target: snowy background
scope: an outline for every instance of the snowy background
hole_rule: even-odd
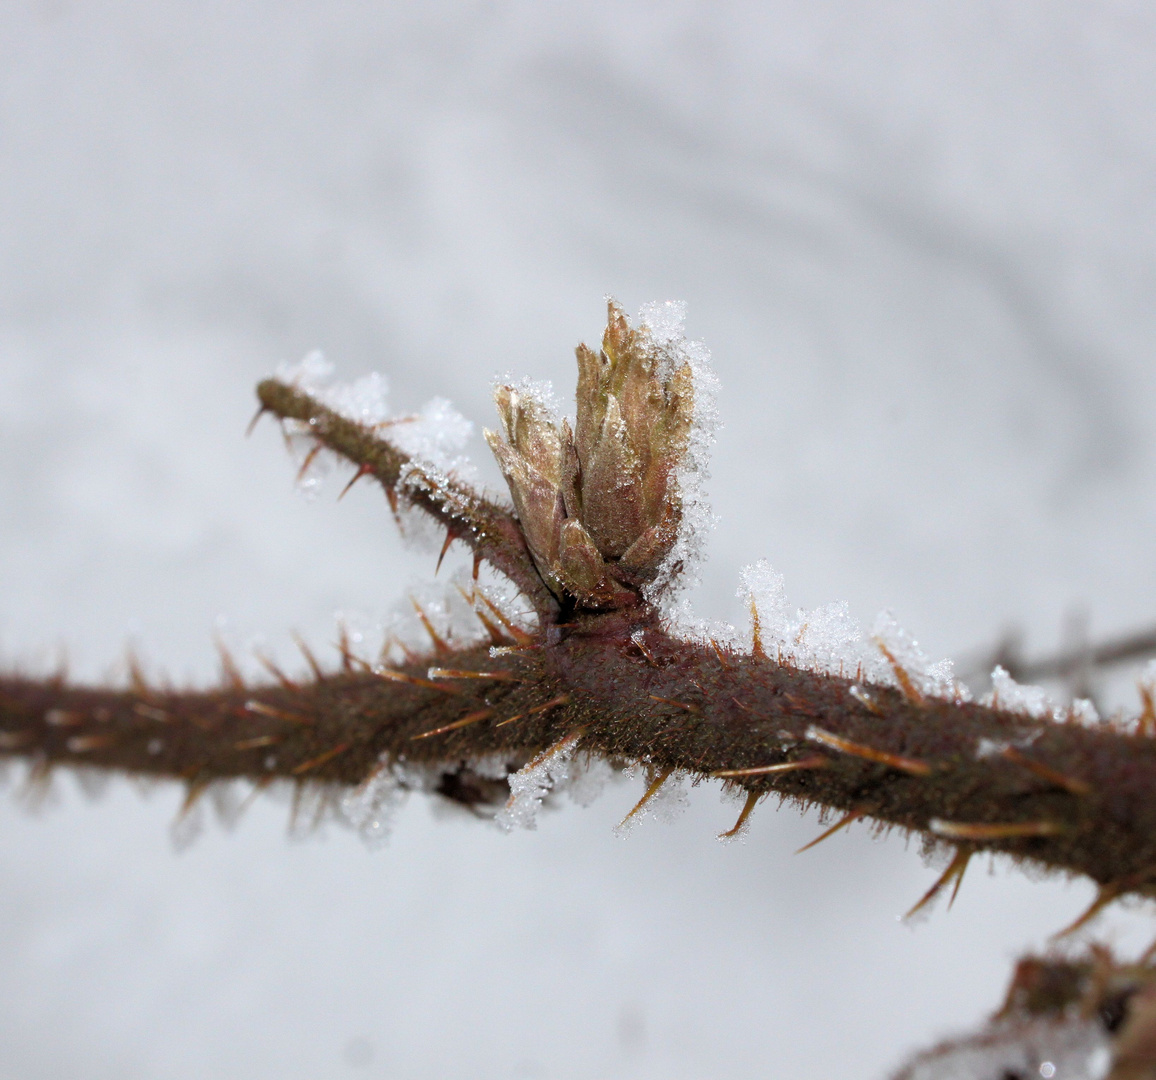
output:
[[[243,439],[257,378],[317,347],[348,377],[385,370],[399,412],[444,393],[478,424],[492,424],[490,376],[508,370],[572,386],[574,344],[600,334],[607,292],[633,310],[653,298],[688,301],[688,332],[714,351],[723,421],[710,486],[718,515],[697,610],[737,621],[740,566],[767,556],[805,607],[845,598],[861,622],[888,606],[933,656],[974,654],[1017,623],[1034,653],[1055,649],[1070,612],[1084,611],[1097,638],[1152,622],[1156,523],[1156,160],[1156,15],[1133,2],[907,3],[522,4],[10,3],[0,10],[0,650],[4,663],[47,670],[62,649],[80,678],[119,677],[130,641],[153,670],[204,683],[216,674],[212,634],[293,660],[288,630],[332,642],[336,611],[369,628],[432,569],[432,559],[402,547],[378,490],[302,500],[272,424]],[[673,827],[648,822],[620,841],[610,829],[641,791],[636,780],[513,837],[411,800],[385,850],[370,852],[350,833],[291,843],[283,805],[260,800],[230,836],[214,824],[189,852],[174,852],[168,831],[180,794],[117,782],[95,803],[67,779],[38,814],[10,795],[0,800],[0,1078],[302,1078],[882,1078],[911,1048],[974,1022],[997,1004],[1013,957],[1074,916],[1092,895],[1089,885],[972,870],[956,905],[913,928],[896,921],[935,876],[900,837],[874,843],[863,826],[795,859],[819,821],[763,805],[744,846],[715,843],[736,812],[705,787]],[[1151,921],[1116,913],[1100,929],[1126,947],[1147,945]]]

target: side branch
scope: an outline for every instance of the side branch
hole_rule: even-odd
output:
[[[276,379],[266,379],[256,387],[262,411],[307,424],[309,433],[320,444],[357,465],[360,475],[372,475],[382,484],[394,506],[399,496],[439,521],[452,537],[468,545],[479,559],[484,560],[513,581],[542,618],[556,612],[557,602],[544,584],[534,564],[516,517],[508,510],[450,478],[432,475],[423,465],[388,442],[372,429],[332,410],[305,391]]]

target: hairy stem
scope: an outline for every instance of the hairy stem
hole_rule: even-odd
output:
[[[797,669],[757,655],[740,655],[677,639],[653,623],[640,626],[614,614],[546,630],[532,647],[495,658],[481,646],[410,666],[376,673],[348,658],[342,670],[305,682],[182,693],[147,689],[121,692],[10,678],[0,681],[0,749],[45,762],[93,765],[202,784],[226,777],[315,779],[358,784],[385,758],[438,766],[450,777],[482,759],[504,756],[511,771],[560,740],[581,731],[580,749],[613,760],[684,772],[697,780],[722,772],[739,788],[854,813],[971,851],[997,851],[1089,877],[1117,893],[1156,891],[1156,739],[1031,718],[1001,710],[931,698],[913,700],[902,691]],[[1008,752],[976,754],[981,739]]]
[[[477,556],[508,577],[528,599],[540,616],[552,613],[558,606],[534,565],[516,517],[508,510],[450,478],[435,475],[369,427],[352,420],[331,409],[304,390],[275,379],[266,379],[256,387],[261,408],[284,420],[295,420],[307,425],[309,433],[320,444],[351,461],[361,472],[378,480],[390,496],[393,506],[399,496],[427,513],[446,527],[448,534],[469,546]]]

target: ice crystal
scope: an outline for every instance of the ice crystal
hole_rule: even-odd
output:
[[[516,828],[534,830],[537,825],[537,815],[546,796],[556,787],[569,778],[571,759],[575,751],[579,736],[575,733],[536,757],[520,770],[509,776],[510,798],[494,819],[498,826],[508,832]]]
[[[347,823],[355,829],[367,844],[374,846],[384,843],[388,838],[392,816],[404,801],[407,792],[400,782],[399,769],[384,756],[376,769],[358,785],[347,788],[341,795],[338,807],[341,815]]]
[[[662,823],[670,823],[690,805],[686,787],[686,774],[677,770],[669,776],[652,796],[640,807],[636,807],[614,830],[617,836],[624,837],[645,819],[652,818]],[[628,779],[641,775],[648,785],[654,781],[651,767],[636,764],[625,769],[622,774]]]
[[[1020,684],[1014,680],[1006,669],[998,664],[991,673],[992,690],[981,698],[981,704],[991,707],[1024,714],[1039,719],[1055,717],[1055,707],[1048,697],[1044,689],[1037,686]]]

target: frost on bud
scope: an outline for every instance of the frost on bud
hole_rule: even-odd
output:
[[[527,389],[500,385],[494,393],[505,437],[486,431],[486,437],[506,478],[529,549],[546,582],[560,599],[570,598],[580,607],[599,609],[623,608],[638,602],[643,586],[653,582],[678,539],[683,509],[677,476],[689,449],[694,411],[692,364],[660,347],[647,327],[631,328],[621,308],[611,300],[600,352],[578,346],[577,412],[573,429]]]

